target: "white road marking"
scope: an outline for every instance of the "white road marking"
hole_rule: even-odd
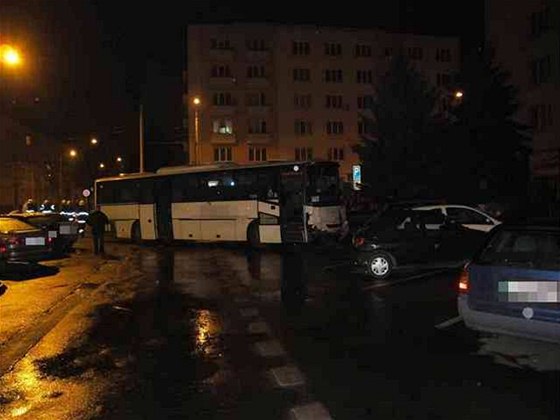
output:
[[[257,316],[259,314],[257,309],[255,308],[242,308],[241,310],[240,308],[240,313],[243,318],[249,318]]]
[[[318,402],[311,403],[295,407],[290,410],[290,417],[295,420],[332,420],[330,414],[326,408],[322,404]]]
[[[253,322],[248,325],[248,332],[252,334],[270,334],[270,329],[268,325],[265,322],[261,321],[255,321],[257,322]]]
[[[305,384],[305,379],[303,375],[299,369],[295,366],[285,366],[281,367],[270,369],[270,371],[275,381],[276,385],[284,388],[293,387],[299,386]]]
[[[462,317],[460,316],[456,316],[456,317],[449,319],[434,326],[438,329],[443,329],[453,325],[462,321]]]
[[[363,290],[370,290],[387,286],[395,285],[396,284],[400,284],[426,277],[446,272],[449,269],[442,269],[419,274],[394,281],[386,281],[378,283],[363,287],[362,291]]]
[[[282,356],[286,354],[284,350],[279,341],[275,340],[271,340],[269,341],[264,341],[256,343],[255,346],[256,351],[260,356],[265,357],[273,357]]]

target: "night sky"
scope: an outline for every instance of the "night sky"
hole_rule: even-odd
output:
[[[185,26],[190,23],[215,23],[235,21],[261,21],[371,27],[375,26],[424,33],[460,36],[467,48],[478,46],[483,38],[483,0],[468,1],[412,0],[358,2],[345,0],[338,8],[327,2],[322,6],[293,1],[269,2],[189,1],[178,7],[176,1],[54,0],[0,0],[0,38],[21,45],[26,56],[26,71],[10,84],[10,93],[17,98],[16,112],[31,126],[61,138],[86,136],[93,133],[116,142],[121,135],[133,143],[137,135],[137,112],[140,101],[145,105],[146,141],[177,140],[175,128],[181,126],[182,71],[185,65],[184,40]]]

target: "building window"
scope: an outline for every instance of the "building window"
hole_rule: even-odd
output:
[[[216,50],[227,50],[231,49],[231,47],[229,39],[220,39],[212,38],[211,41],[211,49]]]
[[[343,123],[339,121],[328,121],[326,125],[326,128],[327,134],[337,134],[335,135],[343,134]]]
[[[304,68],[294,68],[293,71],[293,80],[296,81],[310,81],[310,69]]]
[[[296,120],[294,124],[294,130],[295,134],[300,136],[307,135],[311,135],[312,133],[312,124],[310,121],[300,120]]]
[[[295,94],[294,97],[294,107],[297,109],[307,109],[311,108],[312,102],[312,98],[311,94]]]
[[[325,43],[325,55],[334,56],[338,56],[342,55],[342,48],[341,44],[335,43]]]
[[[248,130],[250,134],[266,134],[267,132],[267,124],[266,120],[262,119],[253,119],[249,121],[249,126]]]
[[[212,129],[214,133],[221,134],[225,134],[229,135],[233,134],[233,127],[232,120],[230,119],[214,119],[212,123]]]
[[[357,44],[355,47],[354,53],[355,57],[371,57],[372,55],[372,49],[371,45]]]
[[[339,109],[343,107],[343,99],[342,95],[326,95],[325,100],[326,98],[326,100],[325,104],[326,108],[334,108]]]
[[[551,104],[539,104],[531,107],[532,124],[535,130],[542,131],[553,125],[553,108]]]
[[[541,11],[535,12],[531,14],[531,34],[536,37],[546,32],[550,29],[550,13],[548,7],[544,7]]]
[[[532,61],[532,74],[533,82],[538,85],[539,84],[545,83],[549,81],[552,71],[551,59],[550,54],[546,56]]]
[[[310,53],[310,46],[309,42],[299,41],[293,41],[292,44],[292,54],[302,56],[311,54]]]
[[[373,96],[371,95],[367,95],[363,96],[358,96],[357,99],[357,108],[360,109],[368,109],[372,107],[373,105]]]
[[[449,86],[451,82],[451,78],[450,74],[444,73],[437,73],[436,76],[436,86],[441,87],[447,87]]]
[[[246,41],[246,45],[248,50],[251,51],[267,51],[267,46],[264,39],[251,39]]]
[[[230,68],[228,65],[213,65],[211,71],[211,77],[231,77],[231,73]]]
[[[451,60],[451,53],[450,49],[445,49],[439,48],[437,49],[436,50],[436,61],[441,62],[450,62]]]
[[[338,69],[327,69],[329,70],[324,70],[324,78],[325,82],[332,83],[342,83],[343,79],[343,75],[342,70]]]
[[[228,162],[232,161],[232,148],[229,146],[223,146],[221,147],[215,147],[214,150],[214,161],[217,162]]]
[[[361,135],[370,135],[374,132],[373,131],[371,123],[364,121],[363,120],[358,122],[358,133]]]
[[[265,76],[265,67],[263,66],[254,65],[252,66],[248,66],[247,69],[247,77],[250,78],[264,78]]]
[[[328,149],[328,152],[327,159],[333,161],[343,161],[344,159],[344,148],[340,147],[332,147]]]
[[[301,161],[312,160],[313,158],[313,150],[312,148],[298,147],[296,148],[295,149],[295,160],[297,161]]]
[[[265,147],[258,147],[250,146],[248,152],[248,160],[251,162],[258,162],[267,161],[267,148]]]
[[[422,60],[423,56],[423,49],[420,47],[411,47],[413,48],[408,48],[408,55],[411,60]]]
[[[357,70],[356,77],[357,83],[361,83],[365,84],[369,83],[369,84],[373,83],[373,72],[370,70]]]
[[[261,92],[259,93],[248,93],[246,96],[246,102],[247,106],[252,107],[266,106],[267,104],[266,97],[265,93]]]
[[[233,101],[231,93],[227,92],[221,92],[217,93],[214,93],[213,98],[213,105],[218,106],[231,106],[233,105]]]

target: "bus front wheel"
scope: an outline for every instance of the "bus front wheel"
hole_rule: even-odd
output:
[[[141,242],[141,236],[140,225],[138,221],[135,221],[132,226],[131,231],[131,236],[132,242],[136,244],[140,244]]]
[[[259,225],[258,221],[254,220],[249,224],[247,232],[247,239],[251,247],[256,248],[262,247],[261,246],[260,236],[259,229]]]

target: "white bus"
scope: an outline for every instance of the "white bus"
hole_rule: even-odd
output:
[[[255,247],[261,243],[308,242],[321,232],[336,233],[345,225],[346,213],[341,201],[341,186],[338,173],[338,163],[305,161],[247,165],[227,164],[196,166],[164,167],[155,173],[133,174],[95,180],[95,201],[109,217],[115,237],[135,240],[234,241],[247,241]]]

